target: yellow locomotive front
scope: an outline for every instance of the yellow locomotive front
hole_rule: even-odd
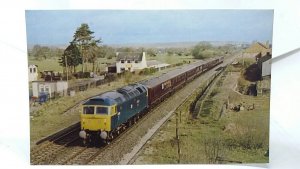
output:
[[[96,97],[89,100],[85,103],[82,106],[82,112],[80,116],[81,122],[81,130],[79,134],[80,137],[84,139],[84,142],[88,142],[94,138],[99,137],[104,140],[108,138],[109,134],[112,129],[111,120],[112,122],[111,117],[116,115],[116,104],[108,99],[104,99],[100,97]]]
[[[129,126],[138,119],[139,113],[144,111],[148,107],[147,93],[147,89],[143,85],[139,84],[132,84],[122,88],[112,91],[107,92],[95,97],[90,99],[83,104],[81,116],[81,130],[79,134],[81,138],[83,138],[85,143],[86,143],[100,139],[102,141],[109,143],[113,138],[117,136]]]

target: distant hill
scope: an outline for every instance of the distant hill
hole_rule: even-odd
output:
[[[107,46],[116,47],[130,47],[137,48],[141,47],[148,48],[188,48],[193,47],[199,43],[202,42],[206,42],[210,43],[215,46],[220,46],[228,44],[238,45],[241,44],[248,44],[248,42],[242,42],[224,41],[201,41],[197,42],[177,42],[159,43],[148,43],[132,44],[111,44]]]
[[[116,48],[126,47],[139,48],[141,47],[146,48],[189,48],[193,47],[199,43],[202,42],[206,42],[210,43],[215,46],[221,46],[227,44],[232,44],[236,45],[243,44],[249,44],[249,42],[242,42],[224,41],[200,41],[198,42],[171,42],[153,43],[137,43],[119,44],[102,44],[105,45],[110,46]],[[42,44],[38,44],[42,46],[55,47],[63,49],[67,47],[69,45],[67,44],[60,44],[56,45],[50,44],[52,45]],[[29,44],[27,45],[28,49],[32,49],[34,45],[35,44]]]

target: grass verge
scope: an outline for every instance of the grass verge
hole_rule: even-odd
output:
[[[196,119],[184,118],[189,116],[189,105],[192,101],[193,97],[183,107],[180,111],[182,111],[182,120],[179,124],[179,137],[180,157],[177,151],[178,142],[175,138],[176,122],[176,117],[172,116],[169,120],[152,139],[147,143],[136,161],[136,164],[173,164],[178,163],[186,164],[229,163],[266,163],[270,160],[264,156],[269,147],[269,117],[270,101],[268,97],[262,96],[258,97],[241,95],[232,90],[237,83],[240,73],[238,72],[227,72],[227,76],[223,77],[223,81],[217,81],[215,87],[211,91],[207,100],[207,106],[211,107],[206,111],[207,116]],[[231,105],[243,104],[244,109],[238,112],[227,109],[221,111],[225,101]],[[215,118],[221,114],[221,118]],[[254,109],[247,109],[252,106]]]

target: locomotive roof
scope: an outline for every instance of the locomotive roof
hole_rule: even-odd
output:
[[[191,64],[185,66],[181,68],[178,68],[174,70],[168,72],[158,77],[155,77],[148,80],[142,81],[141,84],[142,84],[149,87],[153,87],[157,85],[162,83],[168,79],[170,79],[179,75],[187,71],[191,70],[196,67],[201,65],[207,62],[208,61],[198,61]]]
[[[137,96],[141,94],[146,92],[146,90],[143,85],[139,84],[132,84],[125,86],[116,90],[110,91],[104,93],[94,97],[90,99],[82,105],[101,105],[110,106],[115,104],[124,102],[127,100]]]

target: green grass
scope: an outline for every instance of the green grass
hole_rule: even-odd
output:
[[[58,72],[63,72],[63,67],[59,65],[59,58],[53,58],[49,59],[41,60],[30,59],[28,60],[28,64],[33,64],[38,65],[38,71],[41,72],[47,70],[52,70]],[[96,63],[95,65],[95,69],[98,68],[102,71],[105,71],[106,63],[110,63],[109,64],[115,61],[115,58],[110,59],[104,58],[98,58]],[[88,72],[89,71],[92,71],[92,64],[90,63],[86,63]],[[76,67],[76,71],[81,71],[82,69],[82,65],[80,65]]]
[[[53,59],[39,60],[28,60],[29,65],[30,64],[33,64],[38,65],[38,71],[51,70],[58,71],[62,72],[63,70],[63,68],[59,65],[58,60],[58,58],[51,58]]]
[[[55,58],[57,57],[49,59],[41,60],[37,60],[30,58],[29,57],[28,64],[33,64],[38,65],[38,69],[39,71],[50,70],[61,72],[63,72],[63,67],[59,65],[59,58]],[[186,56],[170,55],[170,56],[166,54],[158,54],[157,56],[153,57],[151,57],[147,56],[146,60],[156,60],[160,61],[164,63],[172,64],[181,63],[185,61],[187,62],[190,61],[195,61],[192,56]],[[95,68],[100,68],[101,71],[104,71],[107,63],[109,64],[115,62],[115,58],[110,59],[104,58],[98,58],[96,62]],[[87,68],[90,72],[92,69],[92,65],[91,63],[87,63]],[[81,71],[82,65],[79,65],[76,69],[77,71]]]
[[[158,56],[152,57],[147,57],[147,60],[157,60],[164,63],[170,64],[183,63],[185,61],[187,64],[189,61],[192,62],[196,60],[196,59],[192,58],[194,57],[190,55],[191,56],[181,56],[177,55],[173,54],[175,55],[161,54],[156,55]]]
[[[30,137],[31,146],[33,146],[35,142],[42,138],[51,134],[74,123],[79,121],[80,113],[80,107],[76,108],[73,112],[67,114],[63,114],[63,112],[80,101],[86,98],[117,88],[133,82],[161,75],[163,73],[171,70],[177,67],[171,67],[155,73],[151,75],[141,76],[137,74],[127,74],[110,83],[110,85],[105,84],[94,88],[90,88],[89,90],[81,92],[77,92],[75,96],[72,97],[68,96],[63,97],[52,100],[41,105],[36,104],[31,110],[30,117]],[[54,70],[59,68],[58,62],[57,64],[55,60],[48,59],[50,60],[37,61],[34,63],[40,63],[41,66],[44,65],[44,67],[48,66],[48,68]]]
[[[238,79],[239,73],[232,74],[228,73],[226,78],[223,77],[224,82],[216,82],[217,89],[212,89],[210,95],[209,102],[211,107],[215,106],[215,109],[211,108],[207,110],[207,116],[191,120],[188,118],[184,118],[179,125],[181,155],[181,159],[180,163],[187,164],[225,163],[237,162],[248,163],[266,163],[270,160],[264,156],[265,151],[269,148],[269,105],[269,98],[264,96],[256,97],[240,95],[232,91],[230,87],[234,86],[234,82]],[[173,115],[170,120],[165,124],[146,146],[146,148],[142,151],[141,156],[143,161],[139,163],[151,164],[174,164],[178,162],[177,147],[176,139],[174,142],[175,134],[175,125],[176,119]],[[245,106],[255,104],[255,110],[235,112],[227,110],[219,120],[212,117],[220,113],[221,107],[229,96],[231,104],[238,104],[242,102]],[[179,111],[184,112],[181,117],[189,117],[189,104],[192,101],[188,101]],[[223,161],[215,160],[218,155]],[[196,98],[192,95],[191,100]]]
[[[72,97],[68,96],[62,97],[45,103],[41,105],[34,106],[30,114],[31,115],[30,122],[30,134],[31,146],[37,141],[43,137],[47,136],[63,128],[67,127],[72,124],[79,121],[79,117],[81,110],[79,106],[72,112],[64,114],[63,112],[80,101],[88,97],[96,95],[108,90],[110,90],[119,86],[123,83],[120,80],[115,82],[110,83],[110,86],[106,85],[102,85],[95,88],[92,88],[84,92],[77,92],[75,96]]]

